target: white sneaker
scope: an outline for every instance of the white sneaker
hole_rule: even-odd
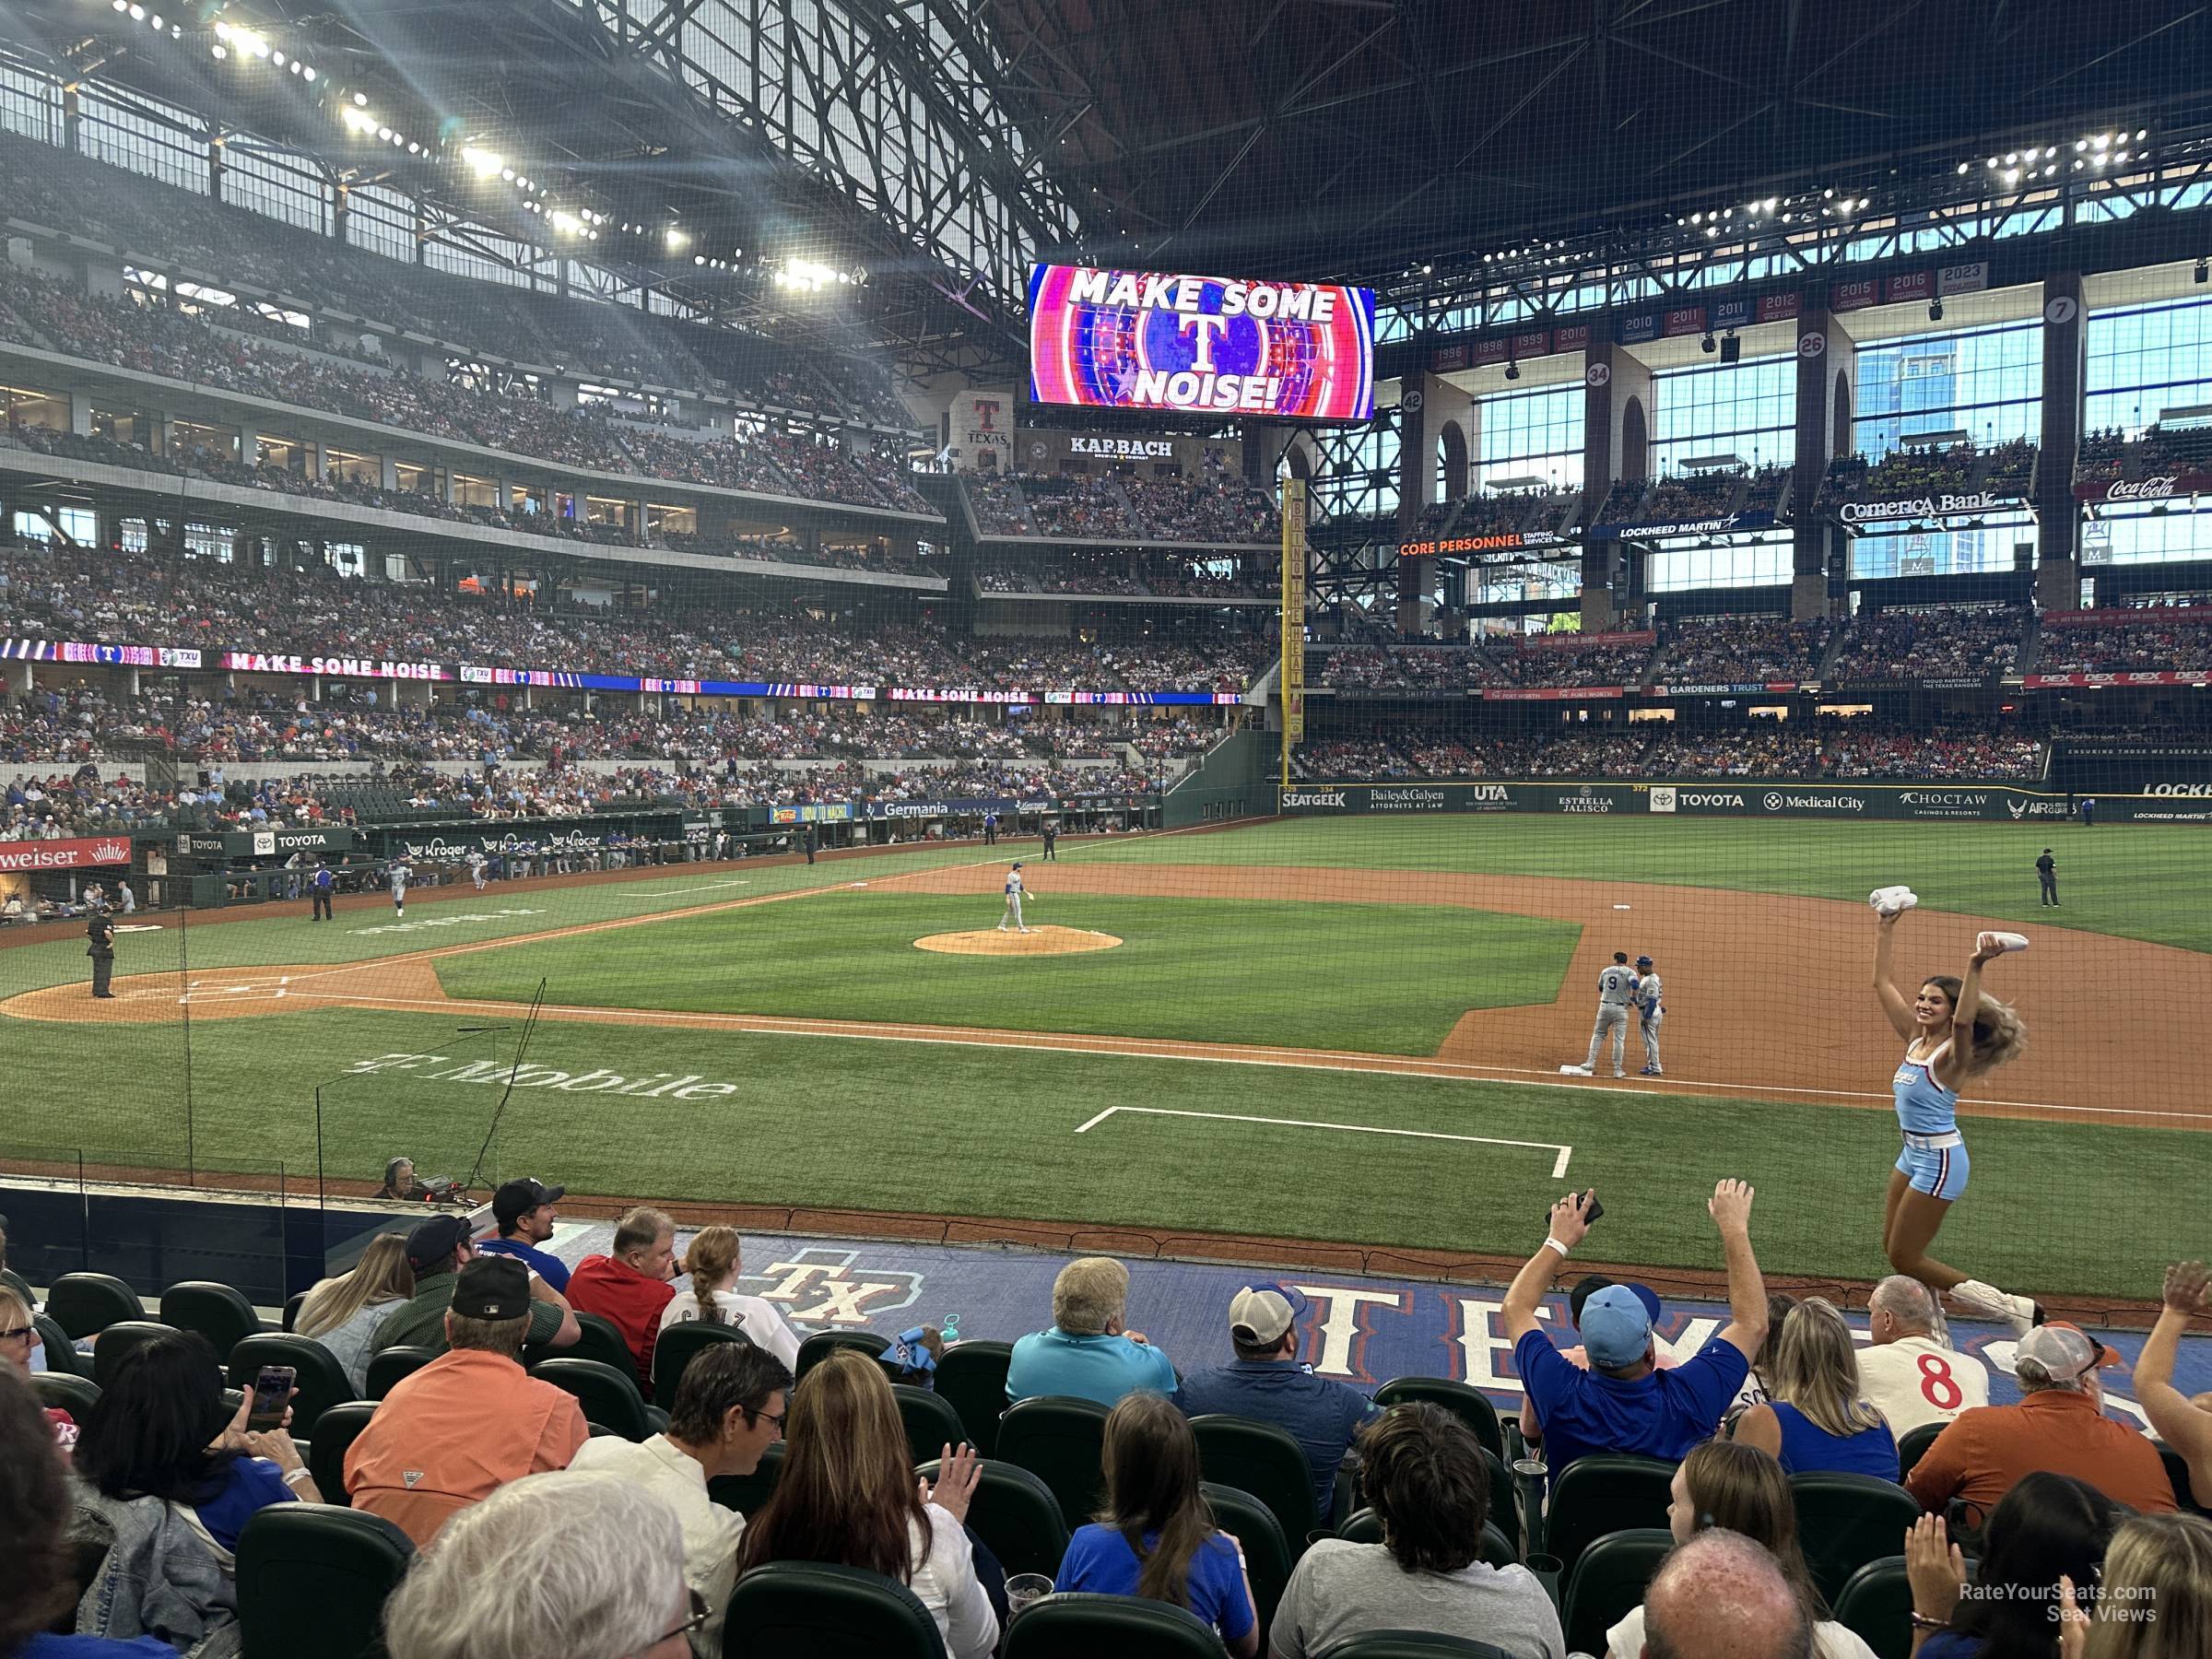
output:
[[[1586,1065],[1566,1065],[1559,1067],[1560,1075],[1589,1077],[1594,1075],[1593,1067]]]
[[[2031,1298],[2011,1294],[1981,1281],[1966,1280],[1951,1288],[1949,1296],[1967,1309],[2009,1324],[2016,1338],[2024,1336],[2043,1320],[2043,1310]]]

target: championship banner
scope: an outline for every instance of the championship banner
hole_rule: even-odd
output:
[[[1283,732],[1282,770],[1286,783],[1289,776],[1289,752],[1304,737],[1304,660],[1307,506],[1306,481],[1293,478],[1283,482],[1279,639]]]
[[[0,842],[0,875],[128,865],[132,855],[132,840],[127,836],[107,836],[95,838]]]
[[[1306,283],[1258,281],[1041,265],[1032,267],[1029,283],[1032,398],[1040,403],[1170,412],[1207,411],[1301,420],[1365,421],[1372,417],[1375,300],[1372,289]]]

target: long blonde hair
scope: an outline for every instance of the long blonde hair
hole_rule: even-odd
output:
[[[700,1322],[713,1324],[724,1323],[724,1315],[714,1300],[714,1291],[740,1263],[741,1235],[735,1228],[718,1225],[701,1229],[693,1238],[686,1253]]]
[[[2027,1034],[2024,1021],[2013,1006],[1983,993],[1974,1017],[1971,1051],[1965,1058],[1967,1077],[1976,1077],[2018,1057],[2027,1047]],[[1922,983],[1941,988],[1956,1014],[1963,986],[1961,979],[1949,975],[1931,975]]]
[[[2212,1522],[2187,1513],[2158,1513],[2130,1518],[2114,1533],[2105,1556],[2101,1586],[2085,1651],[2085,1659],[2196,1659],[2212,1651]]]
[[[407,1259],[405,1234],[384,1233],[373,1238],[352,1271],[319,1283],[307,1296],[295,1319],[295,1334],[316,1338],[340,1327],[366,1307],[411,1298],[415,1289],[415,1275]]]
[[[1764,1377],[1774,1398],[1789,1404],[1825,1433],[1841,1438],[1882,1425],[1881,1414],[1862,1394],[1851,1333],[1841,1311],[1825,1298],[1809,1297],[1797,1303],[1783,1320],[1771,1371]]]

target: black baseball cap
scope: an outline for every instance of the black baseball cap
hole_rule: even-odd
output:
[[[407,1233],[406,1253],[410,1265],[418,1275],[436,1271],[447,1263],[460,1244],[473,1236],[471,1228],[462,1217],[442,1213],[419,1223]]]
[[[492,1211],[495,1220],[502,1226],[510,1225],[536,1207],[557,1202],[565,1195],[565,1187],[556,1186],[548,1187],[534,1179],[524,1178],[505,1182],[498,1188],[492,1199]]]
[[[1636,966],[1640,968],[1648,968],[1653,965],[1653,959],[1648,955],[1640,955],[1636,959]]]
[[[461,1268],[451,1302],[452,1312],[464,1316],[486,1320],[507,1320],[522,1317],[530,1311],[529,1271],[521,1261],[511,1256],[493,1254],[475,1258]]]

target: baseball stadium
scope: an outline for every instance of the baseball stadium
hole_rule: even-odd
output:
[[[581,1659],[859,1651],[899,1655],[2070,1655],[2211,1656],[2212,1356],[2200,1196],[2212,1175],[2212,17],[2181,7],[1571,4],[481,0],[313,9],[277,0],[19,0],[0,27],[0,1422],[60,1441],[67,1470],[0,1499],[0,1552],[43,1563],[0,1596],[0,1659],[112,1653],[506,1659],[529,1618]],[[570,1585],[525,1617],[504,1583]]]

